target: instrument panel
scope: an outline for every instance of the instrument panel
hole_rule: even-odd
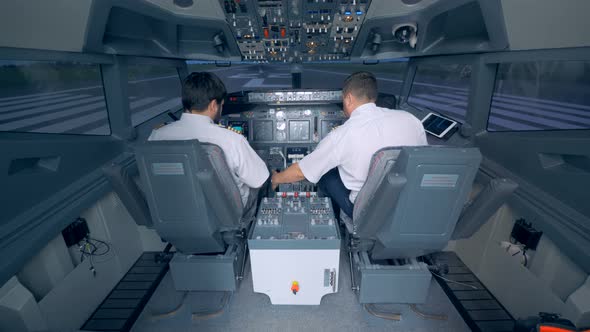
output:
[[[296,90],[292,91],[250,92],[245,95],[240,104],[235,104],[236,108],[249,110],[222,116],[219,124],[245,136],[253,148],[270,169],[280,170],[298,162],[314,150],[318,143],[334,129],[346,121],[345,115],[338,103],[341,102],[341,91],[307,91]],[[312,191],[314,185],[305,181],[300,183],[289,185],[296,187],[288,188],[284,185],[282,191],[289,191],[303,189],[302,191]]]
[[[248,95],[248,99],[250,103],[291,103],[298,102],[296,103],[323,102],[340,102],[342,99],[342,91],[336,90],[319,91],[285,91],[263,92],[250,92]]]
[[[271,105],[259,106],[250,111],[236,114],[231,114],[223,116],[219,123],[223,126],[231,127],[235,131],[244,135],[252,144],[267,143],[305,143],[316,144],[332,130],[343,123],[345,119],[344,113],[338,106],[331,104],[318,106],[288,105],[283,106]]]

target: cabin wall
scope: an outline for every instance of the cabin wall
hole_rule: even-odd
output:
[[[477,146],[485,157],[481,169],[490,178],[509,178],[518,183],[519,187],[511,197],[513,208],[527,212],[526,221],[534,221],[536,228],[551,235],[551,241],[566,255],[581,268],[590,273],[588,225],[590,212],[586,197],[590,176],[588,169],[588,153],[589,133],[587,129],[567,130],[558,126],[534,131],[518,128],[525,116],[527,121],[542,121],[547,112],[535,114],[538,110],[557,110],[554,106],[547,108],[544,102],[554,100],[565,102],[566,113],[571,105],[585,111],[588,105],[583,92],[587,85],[582,68],[590,57],[590,48],[577,48],[491,53],[472,55],[417,58],[411,58],[401,96],[403,108],[411,111],[420,118],[428,112],[428,107],[417,110],[412,105],[414,82],[438,84],[436,75],[418,75],[421,67],[437,69],[455,81],[462,68],[470,68],[469,75],[461,76],[463,82],[469,81],[468,92],[447,91],[440,88],[432,95],[425,97],[418,95],[418,106],[425,105],[464,122],[459,135],[455,135],[445,142],[432,143],[456,146]],[[501,105],[493,102],[505,92],[499,86],[510,81],[522,87],[522,91],[507,92],[515,95],[513,100]],[[497,75],[513,64],[520,70],[530,67],[530,73],[523,75],[524,80],[520,83],[518,75],[502,76]],[[499,131],[493,128],[492,118],[502,120],[509,128]],[[545,70],[543,66],[570,69],[566,72],[557,69]],[[452,98],[440,98],[435,94],[439,92]],[[447,103],[456,100],[460,102],[452,106]],[[521,97],[529,98],[526,103],[522,103]],[[537,98],[539,104],[529,103]],[[498,110],[505,116],[499,116]]]
[[[162,250],[164,244],[153,230],[137,226],[115,193],[110,192],[81,214],[88,224],[90,231],[90,237],[105,241],[111,246],[108,255],[93,258],[96,275],[91,272],[89,258],[80,263],[80,253],[75,246],[67,248],[61,234],[55,238],[23,267],[17,275],[17,280],[13,279],[7,283],[13,293],[18,292],[19,296],[7,298],[0,296],[0,330],[12,331],[16,325],[4,326],[3,324],[16,324],[17,320],[3,319],[5,312],[1,311],[3,302],[18,308],[23,308],[15,300],[24,301],[28,298],[29,306],[33,305],[33,312],[39,312],[41,321],[49,331],[65,331],[78,329],[98,306],[144,251]],[[27,317],[34,315],[29,313]]]
[[[86,28],[93,1],[89,0],[54,0],[50,1],[30,0],[21,0],[17,1],[0,1],[0,39],[3,47],[25,48],[70,51],[81,51],[86,35]]]
[[[519,254],[514,256],[501,246],[501,242],[509,241],[512,228],[516,219],[527,216],[527,211],[521,211],[505,204],[491,219],[470,238],[453,242],[449,247],[456,252],[465,263],[509,311],[516,318],[525,318],[531,316],[535,316],[540,312],[556,312],[575,322],[579,322],[585,318],[580,316],[580,311],[589,310],[589,308],[576,309],[574,305],[568,298],[582,287],[588,276],[583,270],[558,249],[547,233],[543,235],[536,250],[527,252],[528,261],[526,268],[523,264],[523,256]]]
[[[39,252],[69,224],[85,210],[111,189],[102,168],[122,158],[129,158],[123,153],[129,149],[136,131],[142,135],[154,125],[171,119],[165,112],[181,108],[172,108],[169,100],[177,97],[177,91],[161,100],[153,96],[150,84],[128,75],[128,66],[133,66],[135,75],[150,73],[151,68],[165,68],[168,72],[186,75],[186,63],[179,60],[98,55],[40,50],[10,49],[0,47],[0,61],[5,61],[18,77],[27,77],[10,89],[1,91],[12,109],[3,108],[4,116],[21,117],[19,124],[3,123],[0,134],[0,181],[7,194],[1,197],[3,212],[0,218],[0,253],[11,256],[11,260],[0,260],[0,285],[23,268],[24,264]],[[57,122],[72,125],[100,125],[100,135],[92,134],[96,128],[89,132],[65,133],[66,128],[46,133],[39,127],[54,126]],[[151,100],[157,105],[148,107],[145,111],[132,113],[135,98],[142,98],[141,105]],[[38,97],[49,102],[53,110],[45,112],[43,103],[33,104],[33,108],[26,108]],[[76,101],[60,100],[59,93],[64,86]],[[82,121],[70,118],[73,114],[86,110],[92,112]],[[14,63],[25,66],[18,69],[12,68]],[[84,79],[69,81],[70,76]],[[89,90],[97,96],[85,95]],[[90,104],[86,98],[97,99]],[[170,75],[172,85],[174,75]],[[14,110],[15,114],[5,113]],[[4,86],[10,86],[9,80]],[[23,129],[18,126],[29,126]],[[158,242],[155,247],[162,245]]]
[[[590,2],[583,0],[556,1],[552,0],[502,0],[502,4],[509,43],[511,50],[542,49],[590,46],[590,25],[587,15],[590,10]]]

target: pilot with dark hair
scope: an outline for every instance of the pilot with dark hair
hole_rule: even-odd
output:
[[[226,89],[223,83],[216,75],[206,72],[194,72],[185,78],[182,87],[182,101],[184,112],[179,120],[153,131],[147,140],[186,140],[197,139],[202,142],[215,144],[223,150],[226,161],[233,178],[239,189],[245,212],[256,199],[248,200],[250,193],[250,188],[260,188],[265,182],[269,175],[266,165],[251,147],[245,137],[232,131],[218,126],[214,122],[220,118],[226,93]]]
[[[371,159],[374,153],[385,147],[412,146],[427,145],[426,135],[421,121],[408,112],[377,107],[375,103],[378,93],[376,77],[368,72],[355,72],[345,80],[342,92],[343,104],[343,111],[349,119],[341,126],[334,130],[321,141],[313,152],[306,156],[298,163],[292,165],[283,172],[273,174],[272,179],[273,188],[283,183],[290,183],[306,179],[313,183],[317,183],[321,190],[332,199],[335,212],[341,210],[352,218],[354,202],[358,193],[367,179]]]

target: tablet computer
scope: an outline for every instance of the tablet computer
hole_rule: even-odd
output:
[[[458,128],[458,122],[435,113],[431,112],[422,119],[422,123],[424,128],[426,132],[436,137],[441,138],[447,138],[451,136]]]

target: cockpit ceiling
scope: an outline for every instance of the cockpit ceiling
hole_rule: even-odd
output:
[[[515,2],[510,0],[220,0],[56,0],[49,2],[41,0],[21,0],[0,2],[0,47],[24,48],[221,61],[289,62],[332,62],[363,61],[367,62],[412,56],[450,54],[512,50],[590,46],[589,23],[581,15],[590,11],[590,1],[574,0],[562,3],[551,0],[526,0]],[[554,17],[560,24],[547,24]]]
[[[127,54],[147,53],[154,56],[178,57],[205,60],[297,63],[306,62],[370,61],[416,55],[500,50],[508,47],[500,2],[477,0],[249,0],[144,0],[142,7],[122,0],[113,4],[106,17],[91,16],[92,27],[104,24],[105,28],[88,34],[86,45],[87,51]],[[197,7],[205,10],[194,11]]]

